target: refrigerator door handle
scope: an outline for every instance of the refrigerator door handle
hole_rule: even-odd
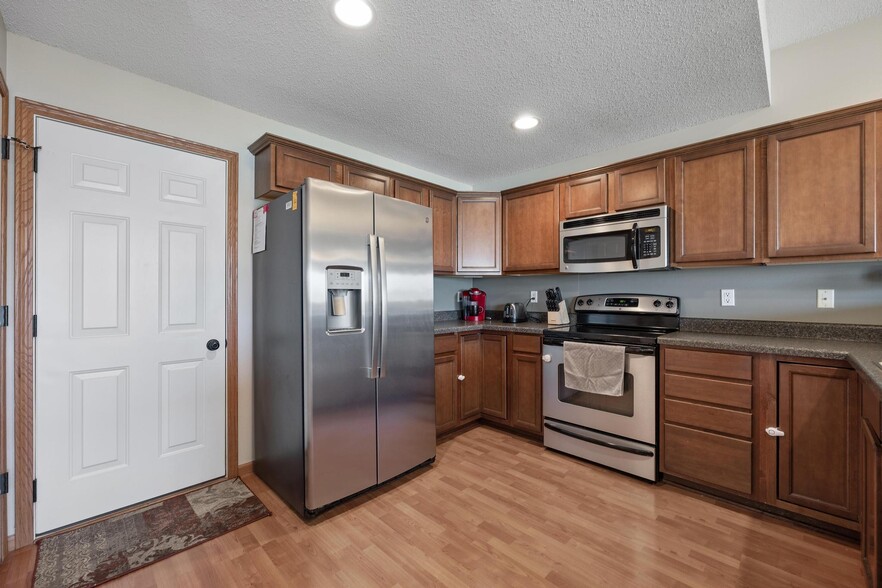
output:
[[[371,318],[371,347],[369,373],[369,379],[375,379],[380,377],[380,367],[379,360],[380,354],[381,334],[378,322],[380,318],[380,295],[379,291],[380,277],[378,237],[372,233],[369,237],[369,267]]]
[[[388,337],[387,312],[388,299],[387,290],[387,271],[385,241],[384,237],[377,237],[379,253],[380,295],[380,333],[379,356],[378,366],[379,368],[379,378],[385,377],[386,373],[386,341]]]

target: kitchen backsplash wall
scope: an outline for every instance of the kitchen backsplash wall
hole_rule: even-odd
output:
[[[539,302],[528,306],[529,311],[545,311],[544,290],[558,285],[572,310],[572,298],[580,294],[622,292],[672,295],[682,298],[682,315],[688,317],[841,323],[882,325],[882,262],[862,262],[858,263],[818,264],[783,266],[714,268],[611,274],[580,274],[492,277],[471,279],[435,277],[435,310],[449,310],[455,308],[455,292],[473,285],[487,292],[489,310],[501,310],[505,302],[528,301],[531,289],[539,292]],[[817,309],[817,292],[818,288],[835,290],[833,309]],[[720,289],[735,289],[735,307],[720,306]]]

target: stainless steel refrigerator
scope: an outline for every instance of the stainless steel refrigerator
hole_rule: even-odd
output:
[[[302,516],[309,516],[342,499],[386,481],[435,459],[432,212],[430,208],[326,181],[308,179],[299,190],[270,202],[265,215],[265,250],[253,254],[255,473]]]

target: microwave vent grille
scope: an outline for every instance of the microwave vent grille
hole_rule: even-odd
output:
[[[578,219],[563,222],[563,229],[576,228],[608,223],[659,217],[661,216],[661,208],[652,208],[631,212],[619,213],[594,217]]]

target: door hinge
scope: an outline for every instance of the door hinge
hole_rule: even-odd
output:
[[[33,172],[37,174],[38,168],[38,153],[41,148],[40,146],[34,146],[15,137],[3,136],[5,137],[0,138],[0,159],[5,160],[9,160],[11,156],[11,143],[15,143],[26,149],[33,151]]]
[[[35,478],[33,481],[32,491],[32,495],[33,501],[35,504],[37,500],[37,481]]]
[[[4,305],[0,307],[0,327],[9,327],[9,305]]]
[[[0,495],[4,495],[8,494],[9,490],[9,475],[7,471],[0,475]]]
[[[37,336],[37,315],[33,315],[32,324],[32,335],[35,339]]]

